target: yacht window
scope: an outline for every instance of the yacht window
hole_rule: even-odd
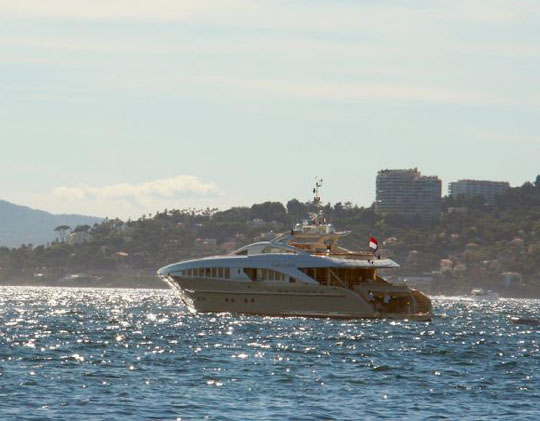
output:
[[[236,255],[246,255],[248,254],[248,250],[247,249],[240,252],[236,253]]]
[[[354,267],[329,267],[325,268],[300,268],[298,269],[321,284],[339,286],[347,286],[350,288],[363,282],[375,282],[377,279],[375,269]]]
[[[211,277],[216,278],[217,276],[217,268],[212,268],[211,271]]]
[[[277,247],[266,246],[262,251],[262,253],[270,253],[291,254],[297,254],[293,251]]]
[[[206,277],[210,277],[211,275],[211,269],[209,268],[205,268],[204,271],[204,276]]]
[[[227,279],[231,278],[230,277],[230,270],[229,268],[225,268],[224,270],[225,272],[224,277]]]
[[[296,279],[292,277],[290,277],[289,280],[290,283],[295,283],[296,281]]]
[[[256,281],[257,279],[257,270],[253,268],[244,268],[243,270],[246,275],[253,281]]]
[[[244,268],[244,271],[249,278],[254,281],[288,281],[288,276],[280,272],[271,269],[261,268]]]
[[[218,268],[218,276],[219,278],[223,278],[224,277],[223,273],[223,271],[224,273],[223,268]]]

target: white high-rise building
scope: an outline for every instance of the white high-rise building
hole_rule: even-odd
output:
[[[376,213],[380,215],[387,214],[392,214],[409,217],[418,217],[425,220],[438,220],[441,210],[441,194],[442,184],[440,179],[435,176],[422,176],[418,168],[412,169],[388,170],[379,170],[376,181],[376,198],[375,207]]]

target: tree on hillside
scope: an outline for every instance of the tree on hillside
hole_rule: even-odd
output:
[[[278,202],[273,202],[267,201],[267,202],[252,205],[251,210],[251,214],[252,218],[257,218],[261,219],[265,221],[273,221],[271,220],[283,221],[286,216],[286,210],[282,203]]]
[[[213,215],[213,219],[216,221],[243,222],[248,221],[251,215],[251,210],[247,207],[233,207],[228,210],[217,212]]]
[[[61,241],[64,242],[65,240],[66,232],[71,229],[71,227],[67,225],[60,225],[55,228],[54,231],[59,233]]]
[[[77,232],[88,232],[91,228],[91,226],[86,224],[84,225],[79,225],[72,231]]]
[[[287,210],[289,214],[297,218],[304,217],[307,215],[308,211],[308,205],[299,201],[296,199],[292,199],[287,202]]]

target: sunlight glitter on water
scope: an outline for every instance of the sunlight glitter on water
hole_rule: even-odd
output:
[[[173,419],[318,419],[396,418],[419,419],[446,417],[452,419],[538,419],[540,380],[537,374],[540,360],[540,328],[512,324],[509,316],[540,317],[538,300],[501,300],[497,302],[475,302],[462,298],[434,298],[435,319],[428,323],[375,320],[332,320],[221,315],[193,315],[185,310],[170,291],[2,287],[0,292],[0,387],[2,419],[144,418]]]

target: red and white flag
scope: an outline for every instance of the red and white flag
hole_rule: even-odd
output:
[[[378,243],[376,239],[372,236],[371,236],[369,240],[369,248],[374,252],[378,250]]]

